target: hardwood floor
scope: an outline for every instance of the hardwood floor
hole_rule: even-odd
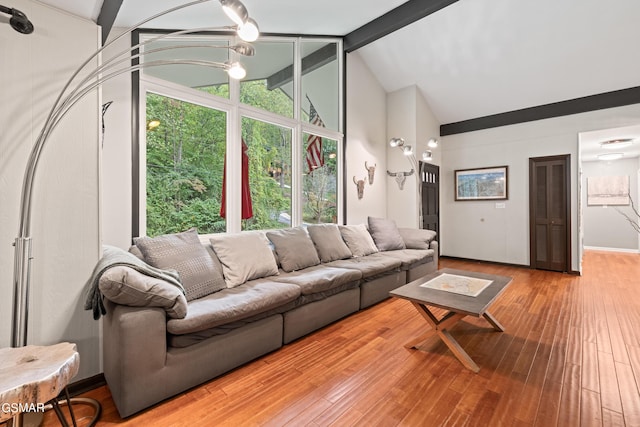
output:
[[[440,266],[494,273],[513,277],[513,283],[490,309],[505,328],[504,333],[495,332],[484,319],[466,318],[452,329],[452,334],[480,367],[478,375],[466,370],[440,341],[434,338],[426,351],[407,350],[403,345],[423,332],[427,324],[408,301],[390,299],[329,326],[257,360],[126,420],[119,418],[106,386],[84,394],[102,401],[104,412],[98,425],[211,426],[397,426],[640,426],[640,255],[589,251],[585,255],[583,277],[529,269],[443,259]],[[45,425],[58,425],[48,413]]]

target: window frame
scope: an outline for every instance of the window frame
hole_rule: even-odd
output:
[[[243,117],[268,123],[290,129],[292,133],[291,161],[292,175],[291,227],[302,225],[303,189],[302,174],[304,170],[302,159],[305,133],[312,134],[337,141],[337,190],[336,199],[337,224],[344,222],[344,107],[344,67],[343,42],[341,38],[331,37],[290,37],[264,36],[259,41],[292,42],[294,46],[293,107],[293,118],[283,116],[240,102],[240,83],[229,78],[229,98],[224,98],[145,74],[141,71],[132,75],[133,104],[132,108],[133,122],[138,124],[133,133],[132,155],[134,171],[133,186],[134,205],[132,223],[133,234],[143,236],[146,232],[146,126],[146,96],[148,92],[177,99],[182,101],[225,112],[227,116],[227,141],[226,158],[227,164],[241,164],[241,126]],[[336,58],[338,70],[338,130],[332,130],[303,121],[301,116],[302,96],[302,54],[301,49],[303,41],[336,43]],[[226,232],[231,233],[241,232],[241,167],[227,169],[226,189],[227,199]],[[142,30],[132,38],[132,43],[137,43],[138,38],[157,36],[158,32]],[[233,41],[233,37],[217,34],[211,34],[213,38]]]

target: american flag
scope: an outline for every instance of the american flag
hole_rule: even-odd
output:
[[[322,137],[316,135],[310,134],[307,139],[306,160],[309,172],[310,173],[316,169],[324,165],[324,160],[322,152]],[[310,123],[315,125],[324,127],[324,124],[310,100]]]

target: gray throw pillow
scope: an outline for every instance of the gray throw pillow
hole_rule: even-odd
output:
[[[404,241],[397,228],[395,221],[381,218],[368,217],[369,231],[377,247],[380,251],[399,250],[407,248]]]
[[[398,230],[405,244],[407,249],[430,249],[430,242],[434,240],[436,236],[436,232],[431,230],[421,229],[408,228],[404,228],[398,227]]]
[[[313,243],[306,231],[300,227],[285,229],[266,232],[267,237],[273,244],[283,270],[287,272],[295,271],[320,264],[320,259]]]
[[[153,266],[162,269],[172,269],[177,271],[185,289],[187,301],[197,299],[225,288],[227,288],[221,271],[217,269],[213,260],[204,246],[200,243],[196,230],[192,229],[185,232],[158,236],[153,238],[145,237],[136,238],[134,242],[144,256],[144,261]]]
[[[267,239],[262,231],[247,231],[233,234],[227,233],[212,235],[210,239],[211,245],[222,265],[227,287],[232,288],[251,280],[278,274],[278,269],[274,255]]]
[[[374,242],[369,232],[364,224],[339,226],[339,229],[344,240],[354,257],[360,257],[375,253],[379,251]]]
[[[308,226],[307,231],[313,242],[320,258],[321,262],[324,263],[342,259],[351,258],[352,254],[349,248],[344,241],[337,224],[318,224]]]
[[[98,286],[103,295],[112,302],[122,305],[137,307],[160,307],[165,309],[168,317],[182,319],[187,315],[187,301],[180,288],[161,279],[148,276],[128,266],[118,265],[106,270],[100,278]]]

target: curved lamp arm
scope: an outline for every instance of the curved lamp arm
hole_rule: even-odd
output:
[[[92,71],[69,92],[70,87],[82,71],[109,46],[151,20],[197,4],[208,2],[213,0],[197,0],[172,8],[149,17],[129,28],[97,50],[77,68],[66,83],[56,99],[35,142],[26,165],[21,194],[19,231],[14,243],[14,292],[11,346],[15,347],[27,345],[27,335],[29,292],[31,274],[32,242],[30,235],[32,192],[36,170],[43,149],[52,131],[71,108],[80,100],[94,89],[116,76],[148,67],[172,64],[185,64],[205,66],[230,70],[236,64],[184,59],[151,61],[141,64],[131,65],[112,71],[115,67],[123,62],[119,57],[132,52],[148,42],[175,35],[201,31],[205,29],[183,30],[154,38],[117,54]],[[220,0],[222,5],[237,4],[244,8],[239,0]],[[257,24],[246,15],[246,27],[254,27],[257,32]],[[242,24],[235,27],[224,27],[224,29],[236,29],[240,35]],[[246,54],[251,51],[244,46],[241,48],[235,45]],[[102,72],[111,71],[103,77]],[[133,55],[139,57],[145,53]],[[235,50],[230,45],[229,49]]]

